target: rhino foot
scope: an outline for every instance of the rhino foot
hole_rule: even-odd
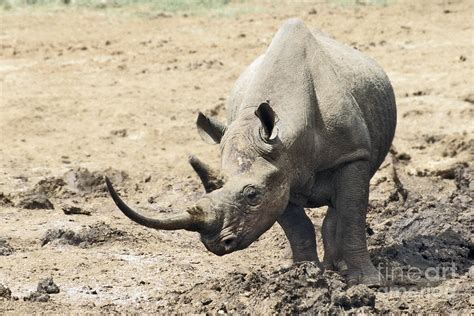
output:
[[[367,269],[359,270],[347,270],[340,272],[345,278],[348,285],[351,286],[359,284],[363,284],[371,288],[377,288],[382,286],[384,280],[382,275],[372,266]]]
[[[344,271],[348,269],[347,265],[344,260],[334,260],[328,259],[325,257],[323,261],[323,265],[325,268],[325,269],[333,271],[340,271],[338,272]]]

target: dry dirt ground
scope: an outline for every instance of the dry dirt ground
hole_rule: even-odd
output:
[[[269,1],[229,4],[229,11],[163,14],[139,6],[98,9],[50,8],[20,9],[1,12],[0,43],[0,285],[0,313],[87,312],[291,313],[320,311],[399,312],[472,312],[473,258],[472,172],[474,115],[473,30],[473,1],[393,1],[389,6],[281,1],[277,6]],[[389,156],[373,180],[367,232],[372,260],[388,278],[387,285],[377,290],[361,286],[348,288],[340,277],[330,272],[323,273],[310,263],[291,267],[291,254],[280,227],[276,225],[247,249],[220,258],[206,251],[195,233],[154,231],[135,225],[118,211],[106,193],[101,176],[110,174],[126,201],[149,214],[186,207],[203,193],[199,182],[186,160],[191,152],[218,167],[218,149],[201,142],[194,124],[199,110],[224,120],[227,95],[242,69],[265,50],[277,28],[285,19],[295,16],[375,58],[384,68],[393,83],[398,103],[398,127],[394,143],[396,152]],[[308,209],[318,232],[325,209]],[[50,280],[43,281],[37,293],[38,282],[51,276],[60,293]]]

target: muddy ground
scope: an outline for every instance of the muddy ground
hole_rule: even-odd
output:
[[[447,1],[394,1],[389,6],[328,4],[251,2],[232,4],[218,12],[164,14],[144,7],[76,8],[55,7],[2,11],[0,33],[0,218],[0,313],[61,312],[109,312],[278,313],[358,311],[363,312],[472,312],[473,258],[473,228],[472,179],[474,97],[472,1]],[[377,290],[360,286],[349,288],[337,274],[321,271],[311,263],[291,266],[291,254],[281,229],[276,225],[249,248],[220,258],[206,251],[194,233],[153,231],[134,224],[118,212],[105,191],[102,178],[107,173],[130,203],[150,215],[188,206],[203,193],[199,182],[186,160],[190,152],[218,166],[218,149],[201,142],[194,124],[198,110],[224,120],[226,99],[234,81],[247,64],[264,51],[282,21],[295,15],[374,58],[383,66],[393,83],[398,103],[398,125],[394,149],[372,181],[367,231],[372,259],[387,278],[387,285]],[[319,232],[325,209],[307,209]],[[322,258],[321,239],[318,235],[318,252]]]

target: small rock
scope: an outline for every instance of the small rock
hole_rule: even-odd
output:
[[[219,314],[227,314],[227,309],[225,304],[223,302],[222,304],[218,311],[216,312]]]
[[[318,13],[316,9],[314,8],[313,8],[307,13],[310,15],[316,15]]]
[[[2,192],[0,192],[0,206],[7,207],[13,207],[14,205],[14,204],[8,195],[7,195]]]
[[[369,224],[366,224],[366,232],[368,236],[371,236],[375,234],[374,230],[371,228]]]
[[[150,19],[166,18],[170,18],[173,17],[173,14],[166,12],[160,12],[158,13],[151,16],[150,15]]]
[[[37,288],[37,292],[45,293],[50,294],[56,294],[60,292],[60,291],[59,287],[55,284],[52,277],[47,277],[49,278],[42,279],[38,284]]]
[[[398,307],[400,310],[408,310],[409,308],[409,307],[406,303],[402,302],[401,302]]]
[[[467,95],[462,99],[466,102],[470,102],[468,103],[474,104],[474,93],[471,93]]]
[[[128,133],[127,129],[119,129],[117,130],[113,130],[109,133],[112,135],[120,137],[125,137],[129,134]]]
[[[1,284],[0,285],[0,298],[9,299],[11,299],[11,290],[7,287]]]
[[[36,292],[38,291],[30,293],[31,294],[26,297],[22,298],[25,300],[23,301],[40,302],[48,302],[50,299],[50,295],[46,293]]]
[[[407,153],[401,153],[400,154],[399,153],[397,157],[399,160],[403,160],[407,161],[411,160],[411,156]]]
[[[82,208],[76,206],[68,205],[64,205],[63,207],[62,205],[62,209],[64,213],[64,214],[69,215],[91,215],[91,212]]]
[[[427,92],[419,90],[420,91],[413,92],[412,95],[415,96],[422,96],[427,95]]]

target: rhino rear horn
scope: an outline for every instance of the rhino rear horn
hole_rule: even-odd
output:
[[[223,185],[223,180],[221,176],[217,172],[213,170],[206,164],[193,155],[191,155],[188,160],[192,167],[198,175],[202,182],[205,189],[206,193],[209,193],[215,190],[220,189]]]
[[[202,139],[207,142],[211,144],[216,144],[220,142],[227,128],[228,127],[224,124],[199,112],[196,124],[197,124],[198,132]]]

